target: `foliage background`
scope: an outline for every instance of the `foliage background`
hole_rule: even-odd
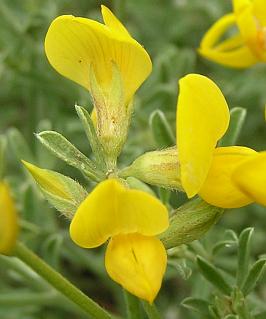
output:
[[[101,251],[86,251],[74,246],[69,240],[66,221],[45,202],[20,164],[20,159],[28,160],[42,167],[53,169],[82,181],[78,172],[52,157],[36,140],[33,133],[48,129],[52,129],[62,133],[86,154],[90,152],[86,138],[74,110],[75,101],[91,110],[91,102],[88,92],[57,74],[48,63],[44,53],[43,45],[45,34],[50,23],[56,16],[63,14],[72,14],[100,20],[100,4],[105,4],[114,10],[137,40],[145,46],[153,61],[153,73],[138,92],[135,101],[135,109],[128,140],[120,160],[121,166],[131,162],[135,157],[147,150],[156,149],[156,144],[149,127],[149,116],[154,109],[162,109],[174,130],[178,79],[188,73],[196,72],[209,76],[219,85],[227,99],[230,107],[241,106],[247,109],[248,113],[238,144],[252,147],[258,150],[265,150],[265,133],[264,106],[266,99],[266,65],[258,65],[248,70],[239,70],[227,69],[201,58],[196,51],[202,36],[214,21],[231,10],[230,0],[126,0],[122,1],[64,0],[0,0],[0,132],[8,137],[8,145],[6,174],[13,188],[17,200],[21,218],[21,239],[91,296],[104,306],[115,311],[124,311],[122,294],[116,285],[106,276]],[[16,261],[11,262],[1,256],[0,265],[0,317],[4,319],[57,319],[65,317],[84,318],[77,310],[65,300],[49,290],[47,294],[33,302],[30,298],[32,292],[37,298],[45,283]],[[199,318],[198,314],[188,311],[179,304],[183,298],[197,295],[209,297],[212,289],[197,271],[197,267],[192,265],[194,272],[190,279],[184,280],[177,268],[170,269],[158,300],[159,307],[168,319],[187,318]],[[247,226],[255,227],[255,235],[252,248],[252,258],[265,253],[265,209],[256,205],[252,205],[242,209],[229,211],[219,223],[203,240],[206,249],[223,237],[226,229],[230,228],[238,233]],[[213,261],[230,273],[235,267],[236,250],[232,247],[224,250],[220,257]],[[255,299],[266,300],[266,282],[264,278],[260,283],[255,293]],[[261,305],[262,311],[266,307]]]

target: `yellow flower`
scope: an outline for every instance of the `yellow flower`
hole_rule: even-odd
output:
[[[245,161],[234,170],[232,178],[235,183],[239,188],[245,194],[254,201],[262,205],[266,206],[266,186],[265,188],[266,182],[266,152],[262,152],[255,156],[254,156]]]
[[[180,91],[177,106],[177,119],[176,123],[178,156],[179,156],[180,173],[181,183],[183,188],[189,197],[199,194],[207,203],[215,206],[225,208],[232,208],[244,206],[254,201],[265,204],[266,191],[264,186],[266,175],[265,165],[266,161],[265,153],[260,154],[250,148],[238,146],[226,147],[216,147],[217,142],[225,133],[228,127],[230,115],[227,104],[219,88],[209,79],[201,75],[191,74],[180,80]]]
[[[107,7],[102,6],[102,14],[105,25],[89,19],[67,15],[57,17],[52,23],[47,33],[45,41],[45,51],[48,59],[51,64],[59,73],[68,78],[81,85],[90,91],[91,89],[91,76],[90,69],[93,68],[96,79],[100,86],[104,91],[110,91],[113,74],[113,63],[117,66],[122,78],[126,106],[132,98],[135,92],[151,72],[152,65],[149,56],[142,46],[135,40],[130,35],[126,29]]]
[[[200,54],[209,59],[224,65],[237,68],[245,68],[261,61],[266,62],[266,8],[264,0],[233,0],[233,13],[227,14],[218,20],[206,33],[201,42],[199,50]],[[237,32],[232,34],[229,38],[221,41],[220,40],[229,29],[237,25]]]
[[[102,13],[104,24],[89,19],[67,15],[59,16],[51,23],[45,39],[45,51],[50,64],[61,74],[89,90],[91,94],[95,108],[92,117],[99,139],[103,146],[106,155],[108,168],[112,170],[126,138],[132,111],[132,105],[131,101],[136,91],[151,72],[152,64],[149,55],[145,50],[128,32],[122,24],[107,7],[102,6]]]
[[[10,194],[10,190],[7,184],[3,182],[0,182],[0,254],[4,254],[8,255],[11,253],[16,241],[18,232],[18,226],[17,215],[15,205],[12,199]]]
[[[115,179],[109,179],[98,184],[82,203],[74,216],[70,226],[70,235],[73,241],[78,245],[85,248],[93,248],[101,245],[111,238],[107,248],[105,262],[107,271],[112,279],[120,284],[133,294],[152,303],[154,299],[159,291],[166,266],[166,252],[161,242],[155,237],[164,231],[168,228],[168,213],[166,207],[157,199],[151,195],[138,190],[126,188],[122,183]]]

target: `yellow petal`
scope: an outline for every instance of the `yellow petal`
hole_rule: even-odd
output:
[[[207,176],[212,161],[213,153],[218,140],[222,137],[228,128],[229,120],[229,109],[221,91],[213,81],[204,76],[196,74],[190,74],[183,78],[179,81],[180,89],[177,106],[177,145],[179,156],[181,179],[182,185],[189,197],[195,196],[201,188]]]
[[[261,26],[266,26],[266,5],[265,0],[253,0],[253,10],[255,18],[258,19],[259,22]]]
[[[227,14],[221,18],[211,26],[211,27],[206,33],[201,41],[200,47],[203,49],[209,49],[215,46],[223,35],[228,29],[228,28],[232,26],[236,23],[236,19],[234,14]]]
[[[121,36],[125,36],[126,37],[131,38],[131,36],[127,30],[123,25],[115,16],[111,11],[110,9],[103,5],[101,5],[101,10],[104,22],[106,26],[107,26],[113,31],[120,34]]]
[[[78,209],[74,217],[70,226],[70,235],[74,242],[81,247],[90,248],[96,247],[102,244],[109,238],[118,234],[124,234],[137,232],[147,236],[154,236],[166,230],[168,226],[168,213],[166,207],[157,199],[151,195],[141,191],[125,188],[118,180],[110,179],[99,183],[83,202]]]
[[[109,243],[106,251],[105,262],[106,269],[110,277],[128,291],[134,295],[151,303],[152,303],[159,291],[166,268],[167,258],[166,252],[164,247],[160,240],[154,237],[148,237],[137,234],[130,234],[128,235],[119,235],[112,238]]]
[[[236,18],[236,22],[240,32],[247,45],[255,56],[256,56],[258,60],[262,60],[264,55],[263,51],[264,51],[263,47],[265,42],[262,29],[260,30],[261,27],[260,22],[255,15],[255,10],[256,11],[254,6],[255,2],[246,0],[233,0],[234,13]],[[258,4],[257,10],[259,6]]]
[[[242,162],[246,160],[250,157],[256,156],[257,152],[249,148],[237,146],[233,146],[231,147],[220,147],[215,150],[213,159],[211,167],[209,171],[208,176],[199,193],[199,194],[204,200],[210,204],[218,207],[227,208],[235,208],[244,206],[252,202],[252,198],[248,197],[236,186],[232,180],[232,175],[234,171]]]
[[[238,68],[245,68],[257,63],[258,59],[254,56],[249,48],[246,44],[242,36],[238,33],[223,41],[219,42],[221,38],[228,29],[236,23],[236,19],[234,14],[228,14],[223,17],[216,22],[207,32],[203,38],[199,50],[198,50],[200,54],[208,59],[226,66]]]
[[[152,65],[148,54],[140,44],[132,38],[123,26],[107,8],[103,7],[103,14],[106,25],[100,23],[89,19],[71,16],[70,15],[60,16],[53,21],[48,30],[45,41],[45,49],[47,57],[52,66],[61,74],[86,88],[90,91],[90,69],[92,64],[96,76],[97,82],[107,91],[112,79],[112,66],[114,62],[117,65],[122,77],[124,87],[126,104],[130,101],[135,92],[151,72]]]
[[[232,175],[232,179],[239,188],[248,196],[254,201],[262,205],[266,206],[266,152],[262,152],[256,156],[252,157],[241,164],[235,169]]]
[[[15,205],[12,199],[10,194],[10,190],[7,184],[0,182],[0,253],[3,254],[7,254],[7,255],[11,253],[16,241],[18,232],[18,226],[17,215]]]

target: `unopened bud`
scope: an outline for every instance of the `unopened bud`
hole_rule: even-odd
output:
[[[70,178],[56,172],[49,170],[40,168],[36,166],[25,161],[22,161],[24,165],[30,173],[40,188],[43,193],[45,197],[49,202],[53,206],[67,217],[71,219],[82,201],[86,198],[87,194],[81,185]]]
[[[160,236],[160,239],[163,243],[167,249],[169,249],[183,244],[187,244],[195,240],[199,239],[217,222],[222,215],[225,209],[220,208],[210,205],[205,202],[200,198],[196,198],[183,205],[177,209],[170,219],[170,225],[168,229]]]
[[[178,153],[176,147],[172,147],[160,151],[156,151],[148,152],[144,154],[139,157],[128,167],[122,170],[119,174],[121,177],[125,177],[132,176],[137,178],[142,181],[152,185],[184,191],[181,185],[180,176],[180,170],[178,160]]]

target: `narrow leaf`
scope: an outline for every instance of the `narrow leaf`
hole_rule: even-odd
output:
[[[205,278],[206,279],[214,286],[218,289],[223,293],[227,295],[230,295],[231,291],[231,287],[223,277],[221,273],[212,265],[207,261],[201,257],[199,255],[197,258],[197,262],[201,272]]]
[[[230,110],[230,124],[228,129],[226,133],[222,139],[219,145],[220,146],[230,146],[235,145],[239,136],[245,120],[247,114],[246,109],[245,109],[241,107],[236,107]]]
[[[163,148],[171,146],[175,144],[175,138],[171,128],[163,112],[159,110],[155,110],[150,116],[150,121],[149,119],[150,126],[152,130],[154,138],[158,146],[158,147]]]
[[[261,276],[263,274],[264,268],[266,261],[265,259],[261,259],[263,260],[258,260],[258,261],[254,263],[249,272],[245,281],[243,285],[242,291],[245,296],[249,294],[255,287]]]
[[[237,283],[238,287],[242,287],[248,273],[250,254],[250,243],[251,239],[254,229],[252,228],[246,228],[246,229],[242,231],[239,237],[238,259],[237,279]]]
[[[62,135],[54,131],[44,131],[36,135],[37,137],[42,144],[55,155],[59,158],[64,161],[68,164],[78,169],[90,178],[96,181],[100,180],[104,177],[103,173],[99,172],[94,162],[89,159],[82,153]]]
[[[97,164],[103,169],[107,168],[106,167],[103,148],[100,142],[96,133],[95,128],[89,113],[82,107],[77,105],[75,107],[84,129],[90,144],[92,151],[94,154]]]

